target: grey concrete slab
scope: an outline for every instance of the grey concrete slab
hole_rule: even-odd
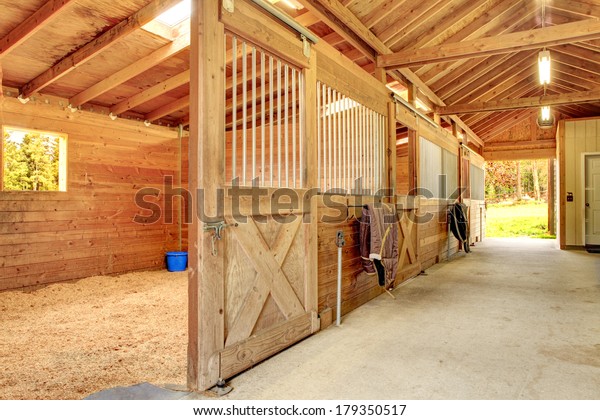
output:
[[[596,399],[600,399],[600,255],[577,251],[556,250],[554,241],[521,239],[487,239],[473,248],[473,252],[435,266],[395,290],[396,300],[384,294],[345,316],[341,327],[330,327],[229,381],[235,389],[223,399]],[[209,398],[206,394],[187,394],[184,399]],[[169,394],[152,390],[146,396],[165,396]]]

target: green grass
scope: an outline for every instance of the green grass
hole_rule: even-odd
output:
[[[546,203],[504,204],[488,204],[486,222],[486,237],[524,237],[552,239],[556,237],[549,234],[547,229],[548,211]]]

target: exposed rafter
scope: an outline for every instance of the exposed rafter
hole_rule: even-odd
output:
[[[167,92],[190,82],[190,69],[183,72],[176,75],[129,98],[113,106],[110,110],[114,115],[118,115],[126,111],[151,100]]]
[[[419,49],[410,49],[399,52],[381,55],[377,57],[377,65],[388,70],[402,68],[483,56],[535,49],[557,45],[600,38],[600,20],[592,19],[583,21],[496,36],[447,44]]]
[[[0,59],[27,40],[47,24],[69,5],[76,2],[73,0],[49,0],[24,21],[12,30],[0,40]]]
[[[186,34],[152,53],[142,59],[135,62],[98,83],[71,98],[70,105],[76,107],[90,101],[108,91],[151,68],[189,47],[190,43],[189,34]]]
[[[148,5],[77,50],[64,58],[56,64],[23,86],[20,90],[23,97],[28,97],[64,76],[77,67],[81,65],[112,45],[120,39],[153,20],[162,13],[180,1],[181,0],[155,0]]]
[[[577,92],[557,95],[551,95],[536,97],[520,98],[508,100],[494,101],[482,101],[465,104],[458,104],[445,107],[440,107],[436,108],[436,113],[442,115],[477,113],[482,112],[499,111],[546,106],[566,105],[571,104],[600,102],[600,90]]]

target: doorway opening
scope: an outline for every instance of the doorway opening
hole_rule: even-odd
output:
[[[486,231],[486,237],[527,237],[532,238],[555,239],[554,208],[555,159],[548,160],[532,160],[490,161],[486,162],[486,169],[485,189],[487,210]]]

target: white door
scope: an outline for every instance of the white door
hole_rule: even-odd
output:
[[[592,156],[586,156],[585,166],[586,170],[585,183],[585,233],[586,245],[600,245],[600,156],[594,155]]]

